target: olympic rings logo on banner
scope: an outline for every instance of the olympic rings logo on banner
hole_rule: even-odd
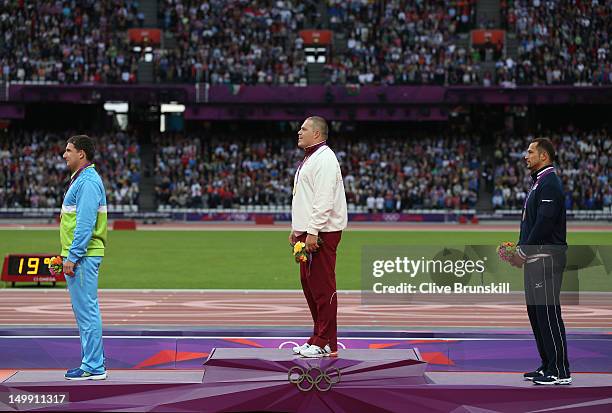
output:
[[[383,214],[383,220],[387,222],[396,222],[400,220],[400,214],[394,213],[387,213]]]
[[[332,367],[324,371],[319,367],[311,367],[306,370],[299,366],[293,366],[288,373],[288,381],[296,386],[301,392],[307,392],[315,388],[319,391],[324,392],[331,390],[333,386],[341,381],[341,371],[336,367]]]

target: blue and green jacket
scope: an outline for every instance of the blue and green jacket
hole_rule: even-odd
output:
[[[104,251],[107,239],[107,206],[105,192],[102,180],[92,164],[82,171],[66,192],[62,206],[60,229],[60,237],[62,250],[61,255],[76,264],[83,256],[104,256]]]

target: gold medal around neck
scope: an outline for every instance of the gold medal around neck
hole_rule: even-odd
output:
[[[325,141],[323,141],[313,146],[319,145],[321,146],[311,153],[306,156],[305,157],[298,167],[296,173],[294,180],[293,193],[293,197],[295,197],[297,189],[297,187],[299,179],[300,172],[302,168],[306,162],[310,157],[312,155],[317,152],[320,147],[321,147],[327,146]]]

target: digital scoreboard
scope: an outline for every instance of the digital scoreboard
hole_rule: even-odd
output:
[[[51,259],[55,255],[21,254],[10,254],[5,257],[0,280],[13,283],[20,282],[51,282],[55,285],[56,282],[65,282],[65,278],[63,274],[55,276],[50,273],[48,266]]]

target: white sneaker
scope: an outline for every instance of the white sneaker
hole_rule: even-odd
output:
[[[300,346],[296,346],[292,348],[294,354],[299,355],[301,351],[306,349],[310,347],[310,344],[308,343],[304,343],[304,344]]]
[[[311,345],[306,349],[300,351],[300,356],[308,358],[312,358],[329,357],[332,353],[328,344],[323,348],[315,345]]]
[[[560,378],[556,376],[548,375],[550,376],[546,376],[538,377],[533,379],[533,382],[538,385],[568,385],[572,383],[572,378],[569,376],[564,378]]]

